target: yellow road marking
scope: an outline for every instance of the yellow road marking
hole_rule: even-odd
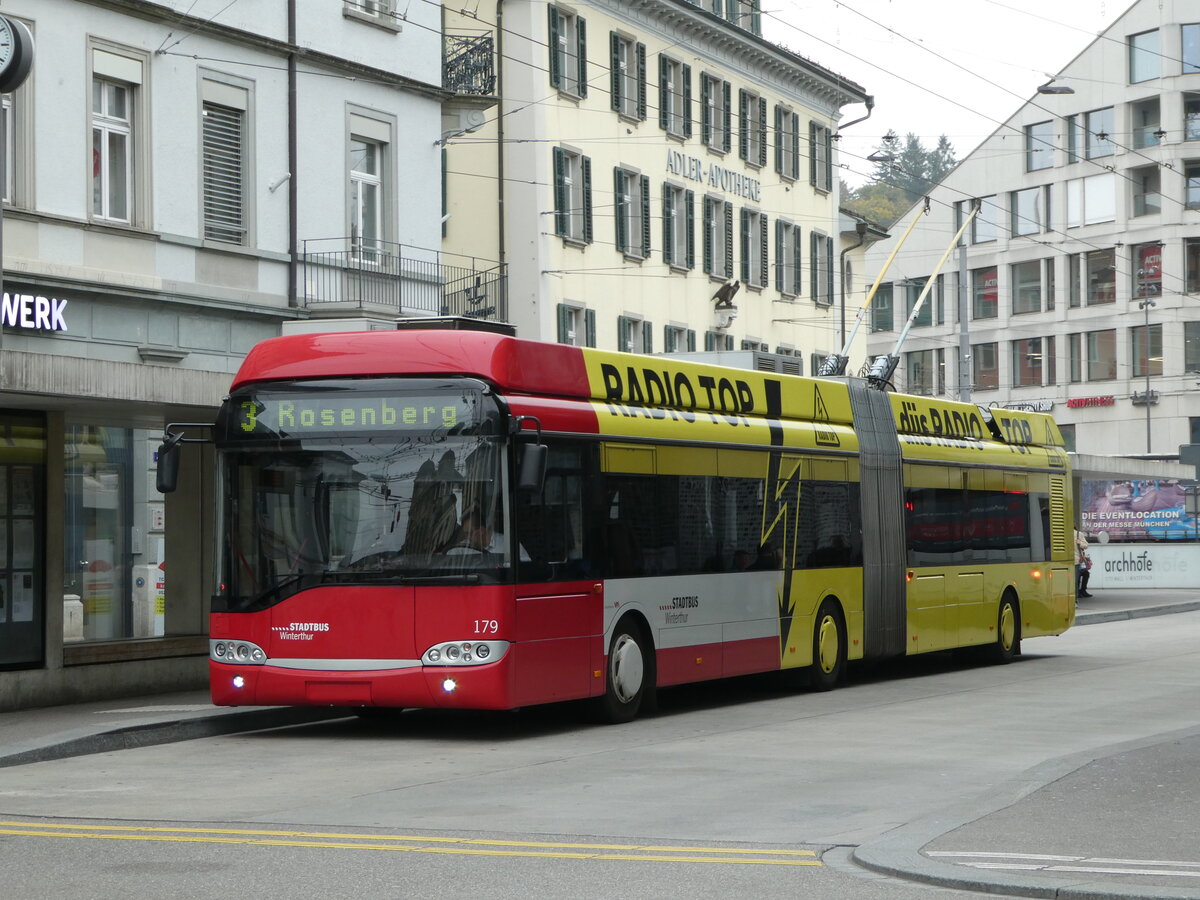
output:
[[[0,821],[0,834],[8,835],[169,843],[211,843],[303,848],[348,849],[502,857],[522,857],[734,864],[750,865],[821,866],[813,851],[608,844],[587,844],[492,840],[409,835],[388,835],[204,828],[173,828],[142,826],[89,825]],[[313,838],[349,840],[312,840]]]

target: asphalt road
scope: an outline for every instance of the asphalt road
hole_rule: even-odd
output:
[[[900,881],[856,867],[851,853],[884,861],[915,853],[935,872],[1018,879],[1029,870],[984,868],[1034,854],[1200,864],[1200,847],[1184,838],[1200,831],[1200,793],[1191,754],[1200,740],[1200,611],[1077,628],[1060,637],[1026,641],[1024,657],[1008,666],[979,665],[946,655],[856,672],[851,685],[829,694],[791,694],[760,678],[665,692],[660,715],[618,727],[592,726],[571,706],[500,715],[410,711],[388,725],[342,720],[0,768],[0,848],[6,897],[408,897],[413,895],[583,898],[616,891],[631,896],[895,898],[975,895]],[[1178,867],[1169,874],[1039,872],[1062,885],[1061,896],[1101,896],[1097,883],[1131,895],[1200,897],[1200,880]]]

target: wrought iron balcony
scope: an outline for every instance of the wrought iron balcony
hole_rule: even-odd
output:
[[[307,309],[348,310],[405,315],[451,315],[507,322],[507,277],[502,264],[389,242],[345,238],[305,239],[303,249],[303,303]]]
[[[491,96],[495,94],[494,42],[492,35],[459,35],[445,34],[444,39],[443,79],[445,88],[460,94]]]

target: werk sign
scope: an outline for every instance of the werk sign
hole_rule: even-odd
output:
[[[66,332],[65,313],[68,300],[25,294],[12,294],[5,292],[0,303],[0,325],[31,330],[40,330],[56,332]]]

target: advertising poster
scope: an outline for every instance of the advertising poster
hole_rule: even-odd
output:
[[[1117,482],[1084,480],[1082,486],[1081,526],[1083,531],[1103,542],[1157,541],[1162,540],[1197,540],[1197,521],[1189,515],[1186,503],[1187,494],[1183,486],[1176,480],[1121,481]]]

